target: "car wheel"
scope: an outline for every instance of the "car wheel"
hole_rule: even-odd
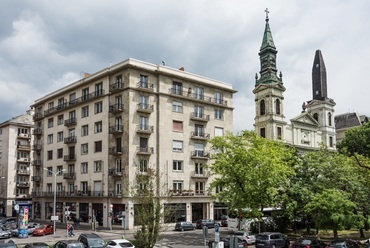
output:
[[[276,245],[272,245],[272,248],[276,248]]]
[[[182,233],[184,230],[184,228],[181,228]]]
[[[45,236],[45,233],[41,234],[44,236]],[[275,248],[274,246],[273,248]]]

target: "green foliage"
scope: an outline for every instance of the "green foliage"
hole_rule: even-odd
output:
[[[342,152],[347,152],[351,155],[359,154],[365,157],[370,158],[370,122],[368,122],[363,125],[359,127],[350,129],[351,130],[346,131],[344,139],[342,140],[340,144],[338,144],[338,149]]]
[[[211,184],[211,188],[220,188],[224,189],[220,193],[216,194],[217,201],[227,203],[230,209],[236,209],[241,213],[248,217],[260,217],[262,208],[276,206],[280,206],[281,202],[280,194],[286,190],[290,185],[289,178],[294,174],[293,165],[295,161],[295,150],[281,142],[269,140],[259,137],[254,132],[248,131],[244,131],[237,135],[229,133],[223,137],[216,137],[210,141],[215,152],[214,158],[214,163],[211,167],[211,171],[215,175],[215,179]]]

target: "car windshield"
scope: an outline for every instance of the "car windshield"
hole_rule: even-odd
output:
[[[133,247],[133,245],[132,244],[127,242],[122,242],[124,243],[119,243],[120,247]]]
[[[105,244],[103,240],[101,239],[91,239],[93,240],[89,240],[90,246],[93,247],[100,247],[105,246]]]
[[[268,240],[269,239],[268,235],[258,235],[258,239],[263,240]]]
[[[40,224],[38,225],[36,225],[35,228],[44,228],[45,226]]]
[[[298,242],[304,245],[309,245],[313,242],[311,240],[303,239]]]
[[[83,244],[69,244],[68,246],[70,247],[77,248],[84,248]]]

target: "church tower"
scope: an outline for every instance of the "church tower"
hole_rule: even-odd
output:
[[[283,131],[286,124],[284,119],[285,117],[283,113],[284,107],[284,99],[283,94],[286,89],[283,85],[281,71],[279,76],[277,76],[276,59],[277,51],[273,41],[272,35],[269,24],[268,11],[266,8],[266,21],[261,48],[259,53],[260,61],[260,77],[256,74],[256,80],[253,92],[255,96],[255,124],[254,124],[257,134],[268,139],[281,139],[284,135]]]
[[[312,71],[312,100],[308,101],[306,106],[304,102],[304,107],[307,111],[318,123],[318,128],[322,133],[322,142],[330,148],[335,148],[336,133],[335,129],[334,116],[334,107],[336,104],[333,99],[328,98],[327,87],[327,80],[326,69],[322,54],[320,50],[317,50],[315,54],[313,66]]]

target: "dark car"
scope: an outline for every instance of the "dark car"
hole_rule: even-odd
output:
[[[8,242],[0,242],[0,248],[17,248],[17,246],[14,242],[13,240],[9,240]]]
[[[178,231],[193,230],[195,229],[195,227],[192,223],[184,221],[180,221],[182,222],[177,222],[175,225],[175,230]]]
[[[84,248],[84,244],[82,242],[74,240],[61,240],[59,241],[51,247],[56,248]]]
[[[85,248],[93,248],[91,247],[98,248],[105,248],[106,246],[106,244],[102,238],[98,235],[94,233],[86,234],[83,233],[79,235],[78,240],[79,241],[83,244]]]
[[[219,241],[224,243],[224,248],[229,248],[230,246],[230,238],[222,237],[221,236]],[[248,247],[248,243],[245,240],[238,238],[238,247],[236,248],[241,248]],[[209,241],[208,242],[208,248],[211,248],[216,247],[212,244],[215,243],[215,240],[211,240]]]
[[[328,248],[354,248],[356,246],[354,241],[350,240],[335,240],[331,242],[327,247]]]
[[[264,232],[262,233],[261,233],[256,236],[255,247],[258,248],[287,248],[290,246],[290,242],[286,235],[283,234],[278,232]]]
[[[216,223],[215,222],[214,220],[210,219],[200,219],[196,221],[196,228],[200,229],[204,227],[205,226],[209,228],[214,228]]]
[[[29,243],[23,246],[23,248],[49,248],[49,245],[43,242],[35,242],[33,243]]]
[[[292,248],[324,248],[328,245],[316,237],[300,237],[302,238],[298,238],[292,245]]]
[[[228,225],[228,216],[227,215],[223,215],[222,217],[221,215],[221,226],[223,227],[227,227]]]

